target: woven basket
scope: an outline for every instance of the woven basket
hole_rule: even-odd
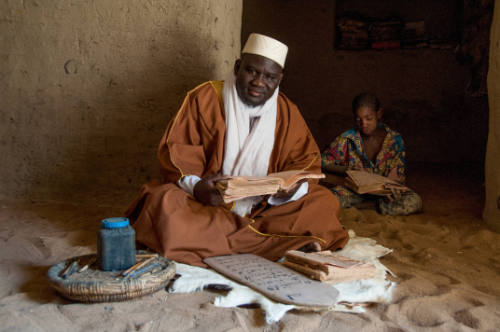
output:
[[[158,263],[158,266],[151,272],[147,273],[131,278],[122,276],[122,271],[100,271],[97,266],[95,254],[91,254],[72,258],[61,262],[51,267],[48,272],[48,278],[51,286],[63,296],[71,300],[88,303],[95,302],[102,302],[123,301],[143,296],[157,291],[165,287],[175,274],[175,266],[173,262],[161,256],[156,257],[152,263]],[[64,276],[71,264],[76,265],[74,261],[78,262],[78,269],[72,274],[68,276]],[[150,254],[143,251],[137,251],[138,255]]]

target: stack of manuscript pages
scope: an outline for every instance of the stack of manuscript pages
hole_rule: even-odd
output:
[[[272,173],[267,176],[260,177],[252,176],[232,176],[219,179],[216,183],[216,187],[220,192],[225,203],[228,203],[243,198],[247,197],[274,194],[281,190],[289,190],[293,185],[301,180],[311,178],[323,178],[325,174],[319,173],[313,173],[308,171],[296,170],[291,171],[285,171],[276,173]]]
[[[359,194],[369,194],[382,196],[386,196],[391,194],[392,190],[396,189],[400,191],[407,191],[410,189],[406,187],[398,182],[377,174],[371,173],[365,171],[347,170],[347,177],[345,180],[344,185]]]
[[[375,277],[376,271],[376,267],[372,264],[351,259],[341,256],[333,255],[331,251],[325,251],[309,253],[299,252],[301,251],[289,250],[285,255],[285,259],[282,264],[303,274],[311,278],[333,284],[343,282],[365,279],[369,279]]]

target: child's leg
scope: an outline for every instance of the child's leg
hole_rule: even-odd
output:
[[[384,215],[407,215],[419,212],[422,210],[422,201],[419,195],[412,191],[408,191],[403,193],[398,200],[389,201],[386,199],[378,199],[378,208],[380,213]]]
[[[347,208],[355,206],[361,203],[365,200],[364,199],[361,195],[357,194],[354,192],[343,186],[338,185],[333,188],[329,189],[338,197],[340,204],[342,208]]]

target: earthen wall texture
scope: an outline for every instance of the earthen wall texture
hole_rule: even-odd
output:
[[[488,92],[490,112],[489,121],[489,131],[486,158],[485,177],[486,181],[485,183],[486,197],[485,208],[483,216],[486,222],[497,231],[500,232],[500,4],[496,1],[490,36],[490,50],[488,80]]]
[[[132,0],[69,1],[57,0],[8,0],[0,2],[0,172],[0,196],[58,199],[93,195],[106,197],[110,192],[135,194],[141,184],[157,174],[156,148],[169,120],[179,107],[187,91],[208,79],[222,79],[231,70],[240,50],[242,0],[207,0],[187,1],[165,0],[138,1]]]
[[[366,91],[374,92],[381,101],[385,113],[384,120],[389,126],[403,135],[407,148],[407,157],[410,162],[425,162],[482,163],[484,159],[488,126],[488,107],[487,96],[473,97],[465,94],[471,78],[470,67],[458,63],[453,47],[446,49],[418,49],[349,51],[335,49],[335,1],[325,0],[310,1],[304,0],[287,1],[245,0],[243,10],[242,41],[253,31],[271,35],[289,45],[289,51],[281,90],[298,105],[320,147],[324,148],[340,133],[354,126],[351,103],[356,94]],[[371,15],[383,18],[387,11],[386,4],[403,9],[402,15],[418,17],[422,19],[433,18],[435,23],[444,24],[440,17],[436,20],[434,16],[448,14],[446,6],[454,1],[435,2],[431,1],[407,2],[403,5],[398,0],[378,2],[355,1],[343,1],[349,5],[354,2],[363,4],[370,8]]]

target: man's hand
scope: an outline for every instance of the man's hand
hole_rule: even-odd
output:
[[[220,193],[215,186],[215,181],[222,177],[219,175],[213,175],[201,180],[195,185],[193,190],[193,194],[196,199],[203,204],[213,206],[217,206],[223,203],[222,197]]]
[[[307,181],[307,179],[303,179],[299,181],[286,190],[280,190],[275,194],[271,196],[274,197],[274,198],[282,200],[284,199],[288,199],[292,197],[302,184],[303,183]]]

